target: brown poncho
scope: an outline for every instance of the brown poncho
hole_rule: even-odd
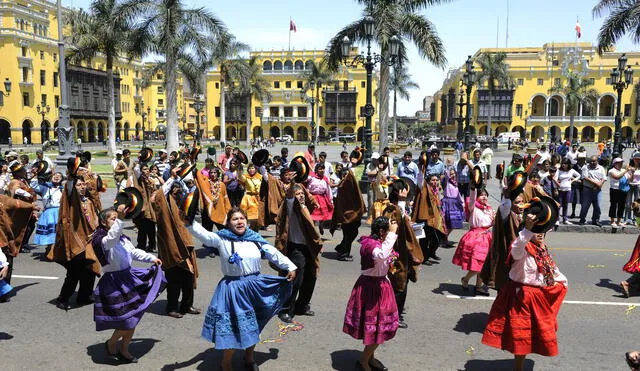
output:
[[[196,173],[196,181],[198,190],[200,193],[201,208],[209,217],[213,222],[224,225],[226,221],[227,212],[232,208],[228,196],[225,184],[222,181],[218,180],[215,185],[198,170]],[[214,187],[218,188],[216,193]]]
[[[413,282],[417,282],[419,266],[424,260],[423,252],[415,235],[410,218],[407,215],[403,216],[400,208],[396,205],[390,204],[385,211],[392,209],[391,213],[384,212],[384,215],[399,222],[397,231],[398,237],[394,246],[394,250],[398,253],[398,257],[394,264],[390,267],[388,276],[395,291],[403,292],[406,289],[407,277]]]
[[[102,206],[100,197],[100,193],[97,186],[97,178],[95,174],[89,169],[80,167],[77,173],[77,177],[81,178],[85,181],[86,185],[86,195],[93,203],[94,207],[98,210],[102,210]]]
[[[91,200],[87,198],[83,199],[77,191],[73,181],[67,181],[61,199],[58,223],[56,229],[56,238],[54,246],[48,253],[47,258],[64,266],[70,260],[83,253],[86,264],[95,274],[99,276],[101,272],[101,266],[91,244],[91,235],[98,225],[98,217],[94,206]]]
[[[337,196],[334,205],[334,210],[332,218],[332,225],[336,226],[340,224],[349,224],[361,219],[366,209],[365,203],[362,196],[357,180],[351,171],[349,170],[337,186]]]
[[[151,204],[150,199],[152,195],[156,190],[155,186],[151,180],[146,179],[142,176],[136,177],[133,171],[129,179],[131,183],[130,186],[134,187],[140,191],[142,195],[143,201],[142,213],[137,217],[148,219],[154,222],[156,221],[156,217],[155,212]]]
[[[0,195],[0,247],[13,257],[17,256],[20,250],[26,229],[33,212],[34,207],[33,203],[15,199],[5,195]]]
[[[430,227],[445,235],[447,234],[446,228],[438,203],[438,195],[434,194],[433,192],[426,182],[424,182],[420,190],[417,191],[413,207],[411,218],[413,222],[425,222]]]

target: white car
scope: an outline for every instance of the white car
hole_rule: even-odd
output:
[[[293,142],[293,137],[290,135],[285,135],[281,137],[277,137],[276,140],[280,142],[290,143]]]

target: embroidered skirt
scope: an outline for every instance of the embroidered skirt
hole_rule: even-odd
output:
[[[163,271],[158,266],[154,265],[143,269],[133,267],[119,271],[105,273],[100,279],[94,292],[94,319],[97,331],[112,329],[126,330],[135,328],[145,311],[165,288],[166,282]]]
[[[399,315],[393,289],[386,276],[378,277],[361,275],[355,284],[347,305],[342,331],[356,339],[363,340],[364,345],[381,344],[393,338],[398,328]]]
[[[311,214],[312,220],[317,221],[326,221],[332,219],[333,211],[333,206],[332,201],[329,196],[325,194],[319,195],[313,195],[313,196],[318,204],[318,207],[314,209],[313,213]]]
[[[457,198],[450,198],[444,197],[441,202],[442,212],[445,222],[445,224],[448,230],[455,229],[460,229],[463,227],[463,223],[465,219],[464,206],[461,200]]]
[[[481,271],[490,247],[492,243],[492,234],[489,228],[473,228],[462,236],[457,246],[456,250],[452,259],[452,263],[459,266],[464,270],[479,272]]]
[[[56,233],[56,226],[58,221],[59,211],[59,207],[51,207],[44,210],[39,217],[36,226],[35,234],[33,242],[36,245],[49,245],[55,243]]]
[[[216,349],[245,349],[258,343],[260,334],[270,319],[280,311],[284,303],[292,293],[292,283],[285,278],[256,273],[251,275],[236,277],[225,276],[219,283],[215,290],[205,317],[202,333],[202,337],[208,341],[213,342]]]
[[[489,319],[482,338],[482,343],[489,346],[508,351],[515,355],[523,355],[534,353],[546,356],[554,356],[558,354],[557,339],[557,315],[567,291],[566,285],[559,283],[552,286],[539,287],[523,285],[509,280],[502,288],[493,304],[489,314]]]

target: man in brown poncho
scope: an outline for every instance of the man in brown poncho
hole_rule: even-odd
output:
[[[76,302],[79,306],[93,303],[92,294],[96,276],[101,275],[101,266],[93,249],[90,236],[98,225],[98,217],[93,202],[86,195],[86,184],[82,178],[67,180],[60,204],[60,212],[58,221],[56,239],[54,246],[48,253],[47,258],[60,264],[66,268],[67,272],[64,282],[57,300],[57,307],[66,310],[70,309],[69,300],[79,283],[79,287]]]
[[[80,168],[77,171],[77,178],[83,178],[86,186],[86,196],[90,199],[94,206],[98,211],[102,210],[102,207],[100,195],[100,189],[98,189],[97,179],[97,175],[91,171],[90,164],[89,165],[90,154],[87,152],[83,152],[76,155],[81,158]]]
[[[185,227],[179,206],[186,193],[186,186],[177,178],[176,169],[171,169],[171,176],[160,189],[154,192],[151,198],[151,203],[155,213],[157,222],[158,256],[162,261],[167,281],[167,305],[166,310],[168,315],[174,318],[182,318],[184,314],[198,314],[202,312],[193,306],[194,298],[194,291],[197,282],[198,270],[194,246],[191,235]],[[178,301],[182,292],[182,301]]]
[[[361,219],[365,212],[366,208],[358,183],[353,174],[349,169],[342,169],[341,180],[337,187],[337,195],[334,206],[334,211],[332,217],[332,221],[331,234],[339,226],[343,233],[342,241],[334,248],[338,254],[337,261],[352,261],[353,257],[351,254],[352,243],[357,238],[358,230],[361,225]]]
[[[416,195],[411,218],[414,223],[424,223],[425,238],[420,239],[420,244],[424,258],[423,264],[429,265],[433,264],[427,260],[430,258],[440,260],[436,255],[436,251],[441,241],[446,238],[447,232],[440,208],[440,201],[438,195],[438,188],[440,185],[440,178],[436,174],[428,177],[419,190]]]
[[[138,230],[137,243],[137,248],[148,252],[155,251],[156,247],[156,217],[155,212],[151,204],[150,199],[152,195],[156,190],[155,185],[149,177],[150,172],[147,164],[139,164],[137,169],[131,172],[128,182],[128,186],[134,187],[139,190],[142,195],[143,203],[142,212],[132,220]]]
[[[27,171],[23,164],[16,160],[9,164],[9,168],[13,178],[7,186],[7,191],[8,195],[15,199],[17,199],[34,204],[37,200],[37,195],[34,189],[30,186],[27,174]],[[25,221],[26,226],[21,236],[21,245],[20,250],[28,245],[30,238],[35,229],[37,217],[35,209],[31,216]]]

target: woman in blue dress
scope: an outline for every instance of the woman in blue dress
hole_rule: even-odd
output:
[[[219,251],[223,276],[214,293],[206,315],[202,331],[202,337],[215,344],[215,348],[224,350],[222,365],[222,371],[232,371],[232,356],[236,349],[245,349],[245,365],[248,370],[259,371],[254,359],[254,349],[259,340],[260,333],[272,317],[280,311],[287,298],[291,295],[292,287],[291,281],[295,278],[297,267],[259,234],[248,228],[246,213],[235,206],[228,212],[226,228],[214,233],[206,230],[196,221],[187,229],[206,246],[216,247]],[[261,259],[266,259],[281,270],[288,272],[286,277],[280,277],[260,274]]]
[[[36,180],[32,181],[31,186],[42,199],[43,210],[38,219],[36,226],[34,241],[34,245],[41,245],[50,246],[55,243],[56,235],[56,227],[58,220],[60,204],[63,188],[62,182],[64,177],[60,172],[56,172],[52,177],[50,182],[40,182]]]

